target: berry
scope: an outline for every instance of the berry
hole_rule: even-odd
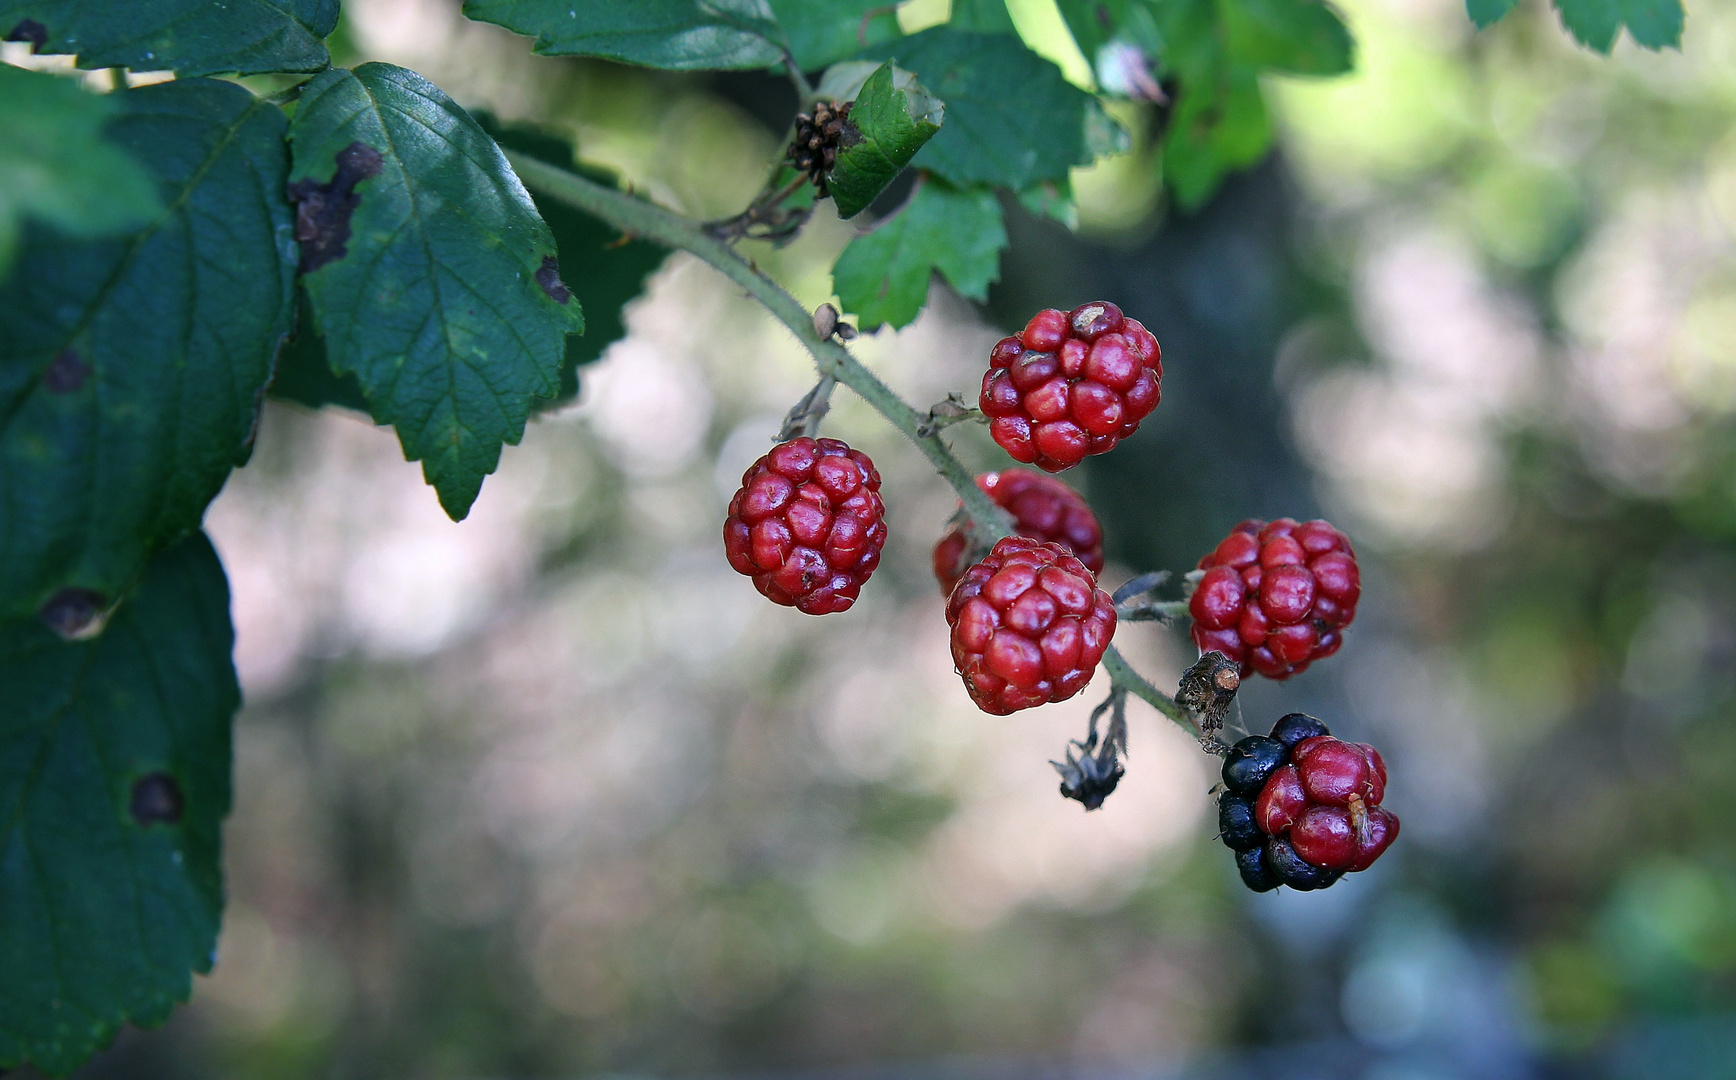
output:
[[[1015,533],[1032,539],[1058,544],[1076,556],[1095,576],[1103,568],[1102,531],[1094,514],[1078,493],[1061,481],[1024,469],[1011,468],[977,476],[976,485],[1013,516]],[[951,525],[936,544],[933,554],[934,572],[944,594],[949,594],[966,568],[965,557],[968,544],[968,522],[958,521]]]
[[[1356,559],[1346,536],[1321,519],[1300,524],[1286,517],[1269,523],[1245,520],[1198,563],[1203,573],[1189,601],[1193,638],[1200,651],[1218,650],[1240,664],[1243,677],[1254,671],[1276,680],[1305,671],[1311,662],[1334,654],[1342,643],[1342,630],[1352,622],[1361,589]]]
[[[887,533],[879,490],[880,478],[868,456],[837,440],[802,437],[779,444],[748,469],[730,505],[724,528],[725,549],[732,568],[752,578],[756,588],[771,601],[815,615],[844,611],[854,603],[861,588],[877,566]]]
[[[1269,737],[1249,736],[1230,748],[1223,770],[1225,790],[1219,801],[1219,836],[1236,854],[1237,867],[1247,887],[1259,893],[1283,884],[1299,890],[1326,888],[1346,873],[1367,869],[1397,838],[1400,821],[1379,805],[1384,795],[1387,776],[1384,762],[1374,748],[1333,738],[1320,720],[1295,712],[1278,720]]]
[[[1089,454],[1105,453],[1131,434],[1160,401],[1161,351],[1156,339],[1136,320],[1126,318],[1114,304],[1100,301],[1086,304],[1069,313],[1052,308],[1038,312],[1019,335],[1004,338],[992,349],[978,404],[991,421],[991,437],[1015,459],[1053,473],[1072,467]]]
[[[1017,536],[1002,538],[985,558],[968,569],[950,594],[947,609],[954,663],[974,701],[985,712],[1001,715],[1071,697],[1086,685],[1113,636],[1117,618],[1110,595],[1095,586],[1095,577],[1077,557],[1059,545]]]

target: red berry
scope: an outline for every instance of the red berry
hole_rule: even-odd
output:
[[[1254,520],[1244,521],[1198,563],[1204,573],[1190,599],[1193,638],[1201,651],[1218,650],[1240,663],[1243,677],[1253,671],[1280,680],[1305,670],[1311,662],[1334,654],[1342,644],[1341,630],[1352,622],[1361,588],[1356,560],[1347,538],[1323,519],[1302,523],[1286,517],[1270,523]]]
[[[838,440],[803,437],[779,444],[748,469],[730,505],[724,528],[725,549],[732,568],[752,578],[757,589],[771,601],[816,615],[847,610],[877,565],[887,535],[879,476],[868,456]]]
[[[1397,838],[1399,820],[1379,805],[1385,793],[1386,768],[1378,752],[1364,744],[1349,743],[1324,733],[1303,739],[1290,750],[1290,763],[1273,771],[1254,803],[1254,821],[1262,832],[1271,837],[1288,839],[1296,855],[1309,864],[1327,871],[1365,870]]]
[[[1114,304],[1094,301],[1067,313],[1052,308],[1037,313],[1019,335],[1003,339],[993,348],[978,405],[991,420],[990,436],[1016,460],[1056,473],[1077,464],[1085,455],[1105,453],[1134,432],[1161,400],[1161,350],[1155,338],[1136,320],[1126,318]]]
[[[1073,553],[1095,576],[1103,568],[1102,531],[1095,516],[1078,492],[1060,481],[1026,469],[1011,468],[977,476],[976,485],[1013,516],[1016,534],[1040,541],[1055,543]],[[933,569],[944,594],[949,594],[966,569],[964,561],[968,540],[968,523],[960,521],[951,525],[938,541],[933,552]]]
[[[1001,538],[986,558],[967,569],[952,591],[947,606],[953,658],[971,696],[983,711],[1000,715],[1072,697],[1088,682],[1113,635],[1117,619],[1110,596],[1095,585],[1095,575],[1065,547],[1021,536]]]

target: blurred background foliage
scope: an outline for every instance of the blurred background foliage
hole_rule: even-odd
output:
[[[849,614],[816,621],[766,604],[724,564],[716,530],[730,492],[812,377],[801,350],[703,265],[671,258],[624,314],[629,334],[582,374],[580,403],[536,421],[461,526],[447,522],[389,436],[342,412],[271,406],[251,465],[232,480],[207,522],[231,575],[246,705],[237,727],[237,807],[227,832],[230,897],[217,970],[164,1032],[127,1034],[85,1077],[1023,1076],[1736,1077],[1736,343],[1736,6],[1691,1],[1682,51],[1580,50],[1539,2],[1476,34],[1459,0],[1347,0],[1358,68],[1347,78],[1269,80],[1279,150],[1193,213],[1166,206],[1149,114],[1126,113],[1137,149],[1074,174],[1079,232],[1008,205],[1011,246],[986,306],[936,287],[917,324],[860,341],[860,353],[911,401],[973,391],[989,344],[1039,307],[1109,297],[1154,328],[1166,350],[1165,403],[1134,440],[1073,472],[1106,524],[1111,583],[1144,568],[1184,569],[1241,517],[1326,514],[1355,538],[1366,571],[1363,613],[1339,657],[1282,686],[1261,682],[1242,695],[1248,729],[1300,707],[1387,751],[1405,839],[1376,868],[1322,894],[1247,895],[1209,827],[1211,763],[1157,716],[1135,712],[1129,778],[1099,814],[1060,799],[1049,767],[1101,691],[1013,719],[977,714],[952,675],[927,553],[954,501],[911,448],[844,392],[826,428],[871,452],[886,478],[892,539],[874,584]],[[338,60],[384,59],[419,69],[465,105],[572,134],[583,155],[686,213],[723,217],[748,202],[775,156],[795,97],[767,75],[680,75],[529,56],[523,39],[461,19],[449,0],[349,0]],[[829,297],[828,267],[853,230],[823,211],[796,244],[753,254],[810,305]],[[1019,31],[1076,77],[1082,65],[1050,3],[1014,2]],[[1128,625],[1121,638],[1135,663],[1171,682],[1187,660],[1180,634]],[[951,429],[980,468],[1005,463],[980,430]],[[917,0],[897,12],[907,31],[945,17],[945,2]]]

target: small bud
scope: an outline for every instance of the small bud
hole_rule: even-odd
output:
[[[813,312],[813,324],[816,334],[822,339],[830,338],[837,329],[839,324],[839,310],[829,302],[823,304]]]

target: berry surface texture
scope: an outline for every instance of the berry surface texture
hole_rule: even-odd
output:
[[[1013,516],[1015,533],[1035,540],[1058,544],[1077,557],[1095,576],[1103,569],[1102,530],[1094,513],[1074,489],[1057,479],[1026,469],[1011,468],[976,476],[976,485]],[[949,594],[968,567],[968,522],[955,520],[936,544],[933,554],[933,569],[943,594]]]
[[[1052,308],[1038,312],[1019,335],[1004,338],[993,347],[979,397],[979,409],[990,418],[991,436],[1014,460],[1056,473],[1079,463],[1085,456],[1104,453],[1129,436],[1159,403],[1162,369],[1159,342],[1138,321],[1125,317],[1115,304],[1097,300],[1067,312]]]
[[[1304,671],[1312,662],[1333,655],[1342,645],[1342,630],[1352,622],[1360,592],[1360,577],[1355,555],[1346,536],[1323,519],[1300,523],[1288,517],[1269,522],[1244,521],[1198,563],[1204,572],[1189,601],[1193,640],[1202,653],[1216,649],[1240,664],[1243,677],[1254,671],[1272,679],[1284,679]]]
[[[772,601],[816,616],[848,610],[878,564],[887,533],[878,473],[867,456],[836,439],[801,437],[777,445],[745,471],[742,486],[731,501],[723,532],[728,561],[737,572],[750,577],[758,590]]]
[[[999,540],[988,556],[968,569],[952,592],[946,607],[954,662],[973,700],[987,713],[1002,715],[1071,697],[1088,683],[1113,635],[1117,619],[1110,595],[1096,587],[1095,576],[1080,560],[1061,546],[1015,535]]]

